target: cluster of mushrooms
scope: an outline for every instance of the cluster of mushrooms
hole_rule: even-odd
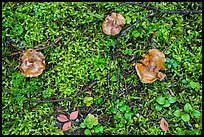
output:
[[[156,49],[151,49],[148,54],[144,55],[143,59],[138,62],[139,63],[134,63],[133,66],[135,66],[137,73],[142,83],[151,83],[158,79],[161,80],[166,76],[160,71],[165,70],[164,64],[166,60],[164,54]],[[41,52],[37,52],[36,50],[32,49],[28,49],[21,53],[19,65],[18,67],[21,71],[23,76],[28,77],[36,77],[40,75],[43,71],[45,68],[45,58]],[[105,34],[114,36],[120,33],[125,24],[125,19],[122,15],[118,13],[112,12],[110,16],[109,14],[105,19],[102,25],[102,29]]]

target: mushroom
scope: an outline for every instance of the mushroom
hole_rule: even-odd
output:
[[[102,25],[103,32],[108,35],[113,35],[113,36],[117,34],[119,34],[122,29],[122,28],[125,24],[125,19],[121,14],[112,12],[110,17],[110,15],[109,15],[106,17]]]
[[[156,49],[151,49],[147,55],[144,55],[143,59],[138,63],[134,63],[133,66],[135,66],[137,73],[141,81],[141,82],[146,83],[152,83],[156,80],[158,79],[161,80],[165,77],[165,74],[162,73],[161,70],[165,70],[164,64],[166,60],[165,57],[165,55],[161,52],[160,52]]]
[[[28,77],[36,77],[40,75],[43,71],[45,68],[45,59],[44,55],[40,52],[35,51],[37,50],[32,49],[28,49],[21,53],[19,65],[18,67],[21,71],[23,76]]]

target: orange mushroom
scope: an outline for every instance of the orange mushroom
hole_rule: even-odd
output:
[[[122,29],[122,28],[125,24],[125,19],[121,14],[112,12],[110,17],[110,15],[109,15],[106,17],[102,25],[103,32],[108,35],[113,35],[113,36],[117,34],[119,34]]]
[[[165,74],[162,73],[161,70],[165,70],[164,64],[166,60],[165,57],[165,55],[161,52],[160,52],[156,49],[151,49],[147,55],[144,55],[143,59],[138,62],[139,63],[134,63],[133,66],[135,66],[137,73],[141,81],[141,82],[146,83],[151,83],[158,79],[161,80],[165,77]]]
[[[41,52],[37,52],[36,50],[32,49],[28,49],[21,53],[19,65],[18,67],[21,71],[23,76],[28,77],[36,77],[40,75],[43,71],[45,68],[45,58]]]

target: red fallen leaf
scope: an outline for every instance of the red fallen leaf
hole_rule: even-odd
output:
[[[160,124],[160,126],[163,131],[167,131],[168,129],[168,124],[166,120],[162,117]]]
[[[66,122],[63,126],[62,129],[64,131],[65,131],[69,130],[71,127],[71,121]]]
[[[64,122],[68,121],[68,118],[64,115],[60,114],[57,118],[60,122]]]
[[[78,111],[75,111],[70,114],[70,118],[71,120],[75,120],[78,116]]]

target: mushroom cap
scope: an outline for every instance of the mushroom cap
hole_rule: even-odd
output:
[[[121,14],[112,12],[110,17],[110,15],[109,15],[106,17],[102,25],[103,32],[108,35],[113,35],[113,36],[119,33],[121,33],[119,32],[123,29],[122,28],[125,24],[125,19]]]
[[[141,81],[141,82],[146,83],[151,83],[155,81],[157,79],[156,75],[157,74],[152,71],[149,71],[149,69],[147,67],[140,63],[136,63],[135,67],[137,72],[137,74],[139,77]]]
[[[165,55],[161,52],[160,52],[156,49],[151,49],[148,54],[144,55],[142,60],[134,65],[136,69],[138,75],[141,81],[141,82],[146,83],[151,83],[158,79],[161,80],[165,77],[165,76],[166,75],[159,71],[161,70],[165,70],[164,64],[166,60],[165,57]]]
[[[21,74],[26,77],[36,77],[40,75],[43,71],[45,68],[45,58],[41,52],[37,52],[36,50],[32,49],[28,49],[21,53],[20,60],[18,68],[20,69],[22,73]]]

